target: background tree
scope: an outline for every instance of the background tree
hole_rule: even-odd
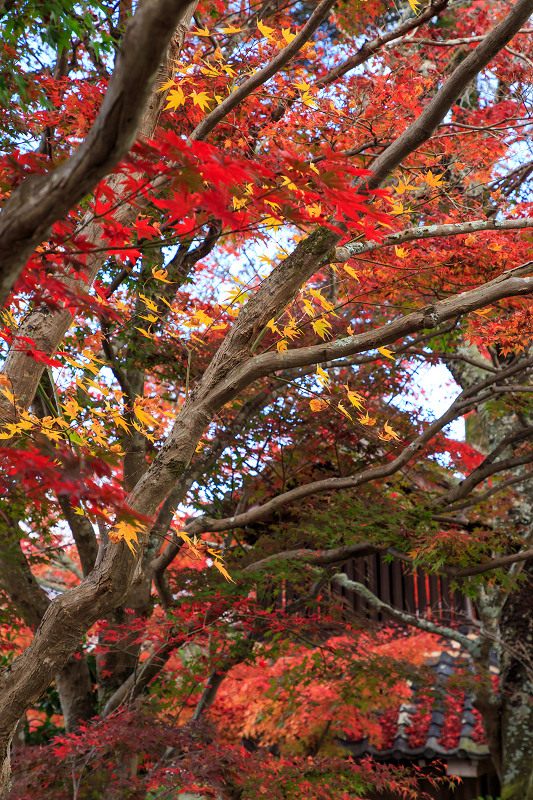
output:
[[[9,782],[9,745],[20,719],[54,680],[68,732],[97,714],[104,718],[159,678],[173,652],[193,653],[187,671],[208,681],[192,717],[206,713],[224,674],[277,630],[260,612],[273,563],[305,566],[295,574],[276,569],[280,581],[295,580],[302,598],[286,606],[286,618],[314,601],[329,580],[373,599],[369,589],[331,568],[354,556],[385,549],[430,569],[447,570],[476,600],[481,626],[477,640],[404,614],[400,621],[453,637],[471,652],[478,679],[476,701],[506,798],[530,796],[532,771],[529,718],[531,618],[527,606],[530,443],[530,305],[528,161],[523,158],[530,126],[531,37],[527,25],[533,3],[432,5],[419,10],[323,0],[316,8],[268,3],[256,8],[146,0],[137,7],[97,5],[82,16],[76,6],[4,5],[3,98],[13,96],[2,135],[12,151],[2,159],[1,264],[6,355],[2,377],[4,532],[0,565],[6,608],[35,632],[28,646],[7,664],[0,683],[3,795]],[[403,404],[417,364],[449,365],[462,391],[437,420]],[[470,412],[478,421],[477,449],[446,437],[446,426]],[[497,643],[502,669],[501,697],[489,677],[489,649]],[[171,571],[185,544],[201,569]],[[221,636],[207,658],[205,639],[215,628]],[[153,639],[161,608],[170,620]],[[389,516],[371,524],[380,503]],[[227,569],[238,589],[223,585]],[[253,605],[257,620],[246,626]]]

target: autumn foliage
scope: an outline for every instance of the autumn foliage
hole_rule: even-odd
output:
[[[506,800],[527,796],[512,776],[533,776],[533,761],[516,742],[533,742],[531,712],[520,705],[531,689],[530,530],[533,522],[531,420],[531,174],[532,1],[408,2],[233,3],[168,0],[90,4],[0,0],[2,139],[0,162],[0,338],[5,359],[0,379],[0,527],[0,686],[1,798],[7,797],[12,742],[14,798],[163,798],[181,790],[216,798],[366,798],[373,792],[421,798],[419,765],[349,759],[342,743],[366,740],[377,751],[392,747],[401,710],[412,705],[408,746],[422,746],[436,702],[444,711],[441,745],[450,752],[458,747],[465,698],[473,698],[473,742],[488,748]],[[451,643],[458,653],[455,674],[444,686],[435,679],[435,660]],[[435,764],[424,775],[429,792],[446,780]],[[364,558],[380,557],[379,578]]]

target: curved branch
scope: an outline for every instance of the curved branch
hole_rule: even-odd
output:
[[[530,295],[533,291],[533,277],[518,277],[533,271],[533,261],[504,273],[494,280],[482,286],[435,303],[373,330],[327,343],[295,349],[290,349],[283,353],[266,353],[245,361],[230,371],[225,370],[226,376],[224,380],[220,380],[209,395],[207,402],[217,408],[230,401],[240,391],[254,381],[276,371],[335,360],[390,344],[411,334],[438,327],[442,323],[462,316],[507,297]],[[209,368],[204,375],[204,382],[211,377]]]
[[[180,19],[190,0],[145,0],[139,7],[126,29],[122,47],[102,105],[89,134],[77,150],[56,169],[44,175],[35,175],[28,178],[11,194],[0,214],[0,305],[4,304],[16,280],[35,248],[47,237],[52,224],[61,218],[95,186],[118,162],[127,152],[135,140],[142,114],[163,54]]]
[[[490,397],[494,385],[533,364],[533,357],[513,365],[495,375],[491,375],[474,386],[464,390],[454,401],[440,418],[434,421],[390,462],[347,477],[325,479],[300,486],[283,493],[271,499],[262,505],[254,507],[243,513],[224,519],[215,519],[207,517],[197,517],[186,526],[187,534],[198,535],[205,532],[219,532],[247,526],[268,517],[285,505],[297,502],[311,495],[331,491],[352,488],[395,474],[419,454],[431,438],[457,417],[462,416],[468,408],[477,405]],[[485,460],[486,469],[491,469],[489,475],[533,460],[533,453],[493,464],[494,458],[502,451],[499,445]],[[528,437],[533,431],[533,425],[524,430],[510,435],[506,438],[503,448],[512,441],[520,441]],[[483,465],[480,466],[462,483],[472,487],[479,483]],[[447,498],[462,488],[458,486],[443,496]],[[435,506],[443,499],[437,498]]]
[[[475,496],[469,501],[456,505],[448,506],[444,507],[447,512],[455,513],[472,507],[494,495],[504,490],[513,485],[529,481],[533,479],[533,472],[528,475],[521,475],[502,482],[482,493]]]
[[[531,0],[517,0],[507,15],[459,65],[445,82],[412,125],[407,128],[372,164],[373,175],[366,181],[368,189],[375,188],[412,152],[429,139],[437,125],[442,121],[445,115],[460,96],[464,88],[483,69],[487,66],[494,57],[513,37],[527,21],[532,13],[533,7]]]
[[[321,1],[297,36],[266,66],[251,76],[205,117],[197,126],[188,138],[193,141],[200,141],[205,139],[221,120],[225,117],[256,89],[272,77],[283,68],[310,38],[328,14],[337,0],[321,0]]]
[[[522,466],[533,462],[533,451],[522,455],[513,457],[494,462],[485,460],[484,462],[456,487],[434,502],[434,505],[440,505],[440,502],[444,500],[446,505],[457,500],[463,499],[473,488],[481,483],[487,478],[499,472],[510,470],[518,466]],[[529,435],[531,434],[531,430],[529,430]]]
[[[350,579],[342,572],[330,578],[332,582],[342,587],[356,592],[377,609],[403,624],[447,638],[457,642],[475,657],[479,656],[480,648],[480,639],[472,639],[447,626],[443,626],[399,610],[395,609],[375,596],[367,587]]]
[[[374,554],[383,549],[369,542],[363,542],[351,545],[347,545],[334,549],[322,551],[315,551],[307,549],[301,549],[277,553],[266,557],[245,567],[243,573],[253,573],[261,571],[271,565],[276,565],[280,560],[287,561],[304,561],[308,564],[318,566],[325,566],[333,564],[342,563],[350,559]]]
[[[528,560],[533,558],[533,549],[525,551],[495,558],[476,565],[460,569],[450,568],[446,571],[456,578],[475,576],[492,570]]]
[[[335,259],[339,262],[344,262],[354,256],[406,242],[431,238],[436,238],[463,235],[482,231],[505,230],[517,230],[533,227],[533,217],[502,220],[491,219],[473,220],[459,223],[436,225],[430,225],[406,229],[390,235],[381,242],[349,242],[335,249]]]

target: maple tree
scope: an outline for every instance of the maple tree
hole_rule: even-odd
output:
[[[271,771],[279,797],[354,796],[384,785],[417,795],[411,775],[318,753],[293,751],[288,761],[246,756],[234,747],[245,726],[232,682],[237,671],[286,643],[276,669],[306,671],[298,636],[307,625],[311,644],[322,642],[341,587],[399,623],[454,640],[470,655],[475,673],[475,701],[505,798],[533,797],[531,649],[533,622],[527,594],[531,575],[531,343],[530,178],[533,162],[524,160],[531,123],[532,0],[389,4],[349,2],[239,4],[156,0],[108,5],[4,0],[0,7],[4,41],[0,87],[4,113],[1,167],[0,260],[4,362],[0,382],[2,516],[3,670],[0,680],[1,797],[10,785],[10,745],[28,711],[38,729],[54,728],[53,717],[36,706],[53,681],[67,737],[49,746],[73,760],[60,791],[128,791],[132,797],[171,788],[261,796],[256,775]],[[476,605],[475,633],[396,609],[340,569],[347,560],[379,551],[448,576]],[[431,420],[411,389],[420,365],[446,365],[460,388],[444,413]],[[467,441],[456,441],[447,426],[466,416]],[[490,651],[497,649],[501,674],[496,689],[490,671]],[[345,689],[338,674],[327,690],[339,705]],[[273,732],[248,719],[249,730],[270,744]],[[349,663],[337,636],[332,666]],[[141,758],[128,759],[127,738],[138,739]],[[285,713],[286,694],[274,702],[270,720]],[[219,720],[220,734],[200,726],[205,717]],[[361,643],[364,633],[356,628],[346,635]],[[386,658],[374,640],[375,664]],[[220,717],[235,715],[225,731]]]

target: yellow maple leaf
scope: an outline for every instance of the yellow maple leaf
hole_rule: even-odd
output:
[[[300,96],[300,100],[307,106],[311,108],[317,108],[318,104],[314,98],[309,92],[305,92]]]
[[[296,324],[294,320],[291,320],[291,323],[283,328],[283,336],[291,340],[297,338],[303,333],[295,327]]]
[[[322,399],[314,398],[312,399],[311,399],[309,404],[312,410],[312,411],[317,412],[321,410],[326,406],[328,405]]]
[[[379,438],[383,440],[388,441],[394,439],[399,441],[400,437],[392,428],[387,421],[384,425],[384,429],[383,433],[379,434]]]
[[[168,101],[167,105],[165,106],[165,110],[170,109],[176,109],[180,106],[185,103],[185,95],[179,86],[178,89],[170,91],[167,99]]]
[[[78,387],[79,388],[88,394],[88,390],[87,388],[82,381],[78,378],[76,378],[76,384]]]
[[[241,32],[244,29],[233,27],[235,26],[231,25],[230,26],[220,29],[219,33],[228,34],[232,34]]]
[[[190,32],[194,35],[199,36],[208,37],[212,34],[211,33],[207,27],[207,25],[205,28],[201,29],[198,28]]]
[[[127,422],[120,414],[116,413],[113,416],[113,421],[124,430],[128,432],[129,428],[129,424]]]
[[[353,421],[352,417],[351,416],[347,410],[346,410],[342,404],[343,403],[339,403],[338,405],[338,409],[351,421]]]
[[[417,0],[408,0],[410,6],[415,13],[418,13],[419,8],[422,4]]]
[[[403,180],[399,178],[399,182],[398,187],[395,187],[395,192],[400,195],[409,190],[413,190],[417,187],[409,184],[408,179],[407,182],[401,181]]]
[[[358,419],[358,421],[362,424],[368,426],[372,426],[376,423],[376,419],[369,416],[368,412],[366,412],[364,416],[362,414]]]
[[[282,226],[282,222],[278,219],[271,216],[267,216],[263,221],[267,229],[273,229],[275,230]]]
[[[15,397],[13,393],[8,389],[4,387],[1,391],[3,395],[7,398],[9,402],[15,405]]]
[[[330,311],[335,307],[322,296],[320,292],[316,290],[310,289],[309,292],[316,300],[318,300],[325,310]]]
[[[302,301],[304,305],[305,313],[310,317],[314,317],[315,315],[315,311],[313,307],[308,299],[302,298]]]
[[[308,213],[310,217],[314,218],[319,217],[322,212],[322,208],[320,204],[319,203],[315,203],[308,206],[306,206],[306,210]]]
[[[140,298],[150,311],[157,311],[157,304],[152,300],[141,293],[138,294]]]
[[[213,565],[218,569],[228,582],[232,582],[234,583],[236,582],[232,579],[227,570],[224,566],[222,562],[215,558],[214,562],[213,560]]]
[[[194,104],[200,106],[203,112],[208,107],[210,100],[209,95],[204,92],[199,92],[193,91],[191,95]]]
[[[109,533],[109,538],[112,542],[116,543],[124,540],[134,555],[136,553],[134,545],[138,543],[137,530],[140,527],[125,521],[119,521]]]
[[[317,379],[320,384],[326,388],[329,385],[330,379],[327,373],[317,364],[317,373],[316,371]]]
[[[262,22],[263,21],[258,21],[257,26],[260,31],[263,35],[269,39],[275,38],[271,35],[274,33],[274,29],[269,27]]]
[[[152,268],[152,274],[155,279],[165,283],[171,283],[171,281],[166,280],[167,274],[168,276],[168,271],[163,269],[158,269],[154,268]]]
[[[136,326],[134,326],[141,334],[147,338],[152,339],[154,339],[154,334],[151,334],[146,331],[146,330]]]
[[[196,539],[192,540],[188,534],[184,531],[178,531],[178,535],[184,540],[189,548],[194,554],[199,559],[202,555],[202,554],[199,548],[199,544]]]
[[[135,405],[134,412],[136,416],[143,425],[147,426],[158,427],[158,423],[143,407],[139,405]]]
[[[313,330],[324,340],[329,333],[329,329],[333,326],[323,317],[317,320],[313,320],[311,323]]]
[[[288,343],[286,339],[281,339],[276,345],[277,351],[280,353],[284,353],[287,349]]]
[[[383,356],[392,360],[395,360],[392,351],[384,347],[379,347],[378,350]]]
[[[364,404],[364,398],[360,394],[349,389],[348,385],[344,385],[344,387],[347,391],[347,395],[350,402],[354,406],[359,410],[363,408]]]
[[[21,418],[18,424],[21,430],[27,430],[31,429],[34,425],[38,423],[38,419],[34,415],[29,413],[25,409],[21,415]],[[45,417],[45,421],[46,420],[52,421],[52,417]]]
[[[296,34],[291,33],[290,29],[283,29],[282,31],[282,35],[286,42],[289,43],[296,37]]]
[[[170,79],[165,82],[165,83],[161,85],[157,91],[160,92],[165,91],[165,90],[170,88],[176,84],[174,84],[174,80],[175,79],[171,78]]]
[[[0,439],[8,439],[20,432],[19,427],[15,424],[11,423],[5,426],[4,432],[0,433]]]
[[[60,441],[63,435],[62,433],[53,428],[45,428],[43,427],[41,431],[48,439],[55,442]]]
[[[464,239],[464,244],[470,247],[471,246],[475,245],[476,241],[476,237],[474,235],[470,234]]]
[[[434,176],[430,170],[425,177],[425,181],[429,186],[434,187],[438,187],[444,185],[441,179],[444,173]]]
[[[395,252],[398,257],[403,259],[407,257],[408,253],[409,252],[405,249],[401,247],[397,246],[395,246]]]

